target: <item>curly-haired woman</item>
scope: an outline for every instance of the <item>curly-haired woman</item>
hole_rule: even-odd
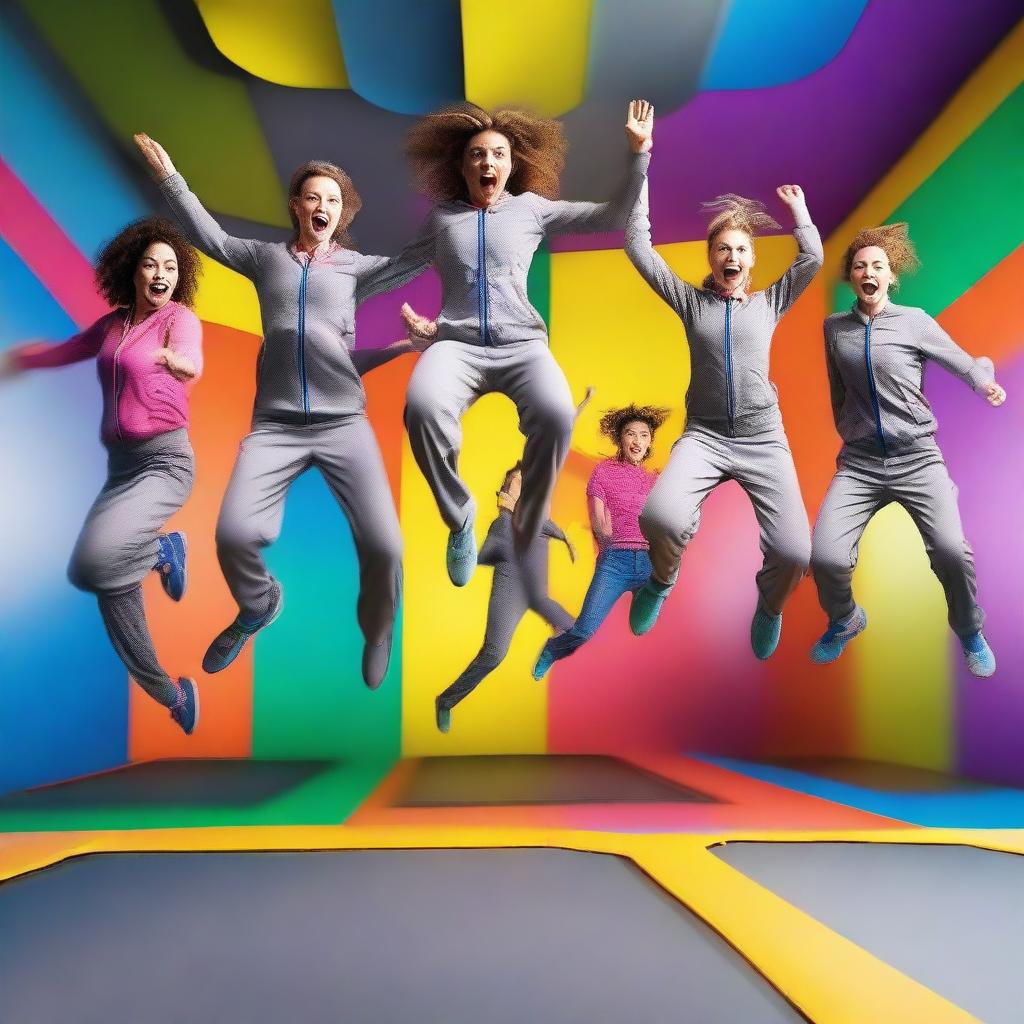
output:
[[[647,584],[652,572],[648,541],[640,531],[639,514],[658,476],[643,465],[650,456],[655,434],[667,417],[668,409],[632,405],[607,412],[600,421],[600,432],[616,446],[616,455],[598,464],[592,472],[587,487],[588,505],[592,530],[599,549],[594,575],[575,623],[570,629],[547,640],[532,671],[535,679],[541,679],[555,661],[568,657],[591,638],[605,620],[620,597]]]
[[[776,191],[794,217],[798,254],[786,273],[765,291],[750,292],[750,272],[754,264],[754,236],[763,230],[779,228],[758,203],[729,194],[707,205],[719,211],[708,226],[707,251],[711,271],[699,289],[679,278],[652,246],[646,186],[633,210],[626,232],[626,254],[653,290],[676,312],[685,327],[690,352],[691,378],[686,397],[687,424],[641,515],[641,529],[651,543],[652,576],[648,584],[634,593],[630,616],[631,629],[639,636],[653,627],[664,600],[676,581],[682,554],[698,528],[703,501],[718,484],[734,479],[751,499],[759,526],[763,565],[756,578],[758,599],[751,625],[751,645],[756,657],[764,660],[775,651],[781,634],[783,605],[807,569],[810,556],[810,530],[790,448],[783,426],[776,390],[769,378],[769,350],[777,324],[810,282],[823,262],[822,245],[799,185],[783,185]],[[648,138],[653,131],[653,111],[642,111],[641,123]]]
[[[229,236],[192,193],[161,145],[141,133],[135,140],[185,234],[200,251],[253,281],[259,299],[264,335],[257,366],[257,387],[251,432],[243,439],[217,522],[217,551],[222,570],[240,613],[211,643],[202,666],[212,674],[230,665],[253,635],[276,619],[283,606],[282,587],[269,573],[261,552],[280,534],[287,489],[308,467],[318,468],[349,521],[360,565],[360,591],[356,615],[365,640],[361,674],[371,690],[382,683],[390,660],[393,626],[401,589],[401,534],[388,479],[373,430],[365,414],[366,400],[361,374],[419,346],[407,340],[382,349],[354,350],[355,309],[363,287],[390,262],[386,257],[364,255],[352,249],[347,230],[362,203],[347,173],[325,161],[309,161],[294,172],[289,187],[289,211],[295,232],[291,241],[275,243]]]
[[[159,664],[146,619],[140,584],[150,571],[159,570],[165,591],[179,601],[185,590],[185,539],[183,533],[161,533],[165,521],[181,508],[191,492],[195,465],[188,435],[188,392],[202,370],[201,323],[192,310],[200,267],[198,257],[170,222],[150,217],[127,226],[101,251],[96,268],[97,288],[114,309],[83,332],[61,344],[35,343],[19,346],[6,352],[2,370],[7,377],[30,369],[57,367],[95,358],[103,397],[101,438],[108,452],[108,478],[89,512],[70,560],[69,578],[76,587],[95,594],[111,643],[128,672],[153,699],[170,709],[171,716],[187,735],[193,732],[199,716],[198,692],[192,678],[173,679]]]
[[[985,614],[978,605],[973,553],[964,536],[957,503],[957,493],[935,440],[936,420],[921,388],[924,366],[931,361],[959,377],[994,407],[1005,402],[1006,391],[996,383],[992,361],[966,354],[923,309],[896,305],[888,299],[902,275],[919,264],[904,222],[861,230],[844,252],[843,275],[857,295],[852,309],[826,318],[824,332],[834,420],[843,442],[834,476],[815,524],[811,564],[821,606],[828,616],[829,626],[810,653],[816,663],[835,662],[849,642],[867,627],[866,614],[853,598],[852,581],[861,536],[873,515],[891,502],[903,505],[921,532],[932,568],[945,590],[949,624],[960,640],[969,671],[984,678],[995,673],[996,660],[981,630]]]
[[[535,251],[549,234],[609,230],[621,227],[640,190],[647,159],[635,132],[634,102],[626,127],[634,157],[620,195],[608,203],[573,202],[556,199],[566,144],[559,123],[514,110],[485,111],[468,103],[450,107],[423,118],[409,135],[407,150],[419,188],[436,202],[417,238],[373,286],[373,290],[394,287],[433,262],[441,278],[443,293],[436,342],[418,363],[408,386],[405,420],[413,453],[430,486],[449,532],[446,559],[449,576],[457,587],[468,583],[476,564],[473,497],[458,474],[462,414],[482,395],[494,392],[506,395],[515,403],[526,440],[522,462],[522,494],[514,518],[517,549],[523,550],[545,522],[555,481],[568,452],[575,410],[565,376],[549,350],[545,323],[526,295],[527,276]]]

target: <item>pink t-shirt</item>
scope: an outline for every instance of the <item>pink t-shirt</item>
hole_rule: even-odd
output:
[[[587,488],[587,496],[600,499],[608,510],[611,519],[612,535],[609,547],[636,550],[648,549],[649,545],[639,528],[639,516],[647,497],[657,478],[656,474],[640,466],[635,466],[628,462],[610,459],[597,465],[590,477]]]
[[[23,369],[62,366],[95,357],[103,396],[101,436],[104,442],[139,441],[189,425],[188,392],[202,371],[201,322],[191,309],[171,301],[123,335],[127,310],[119,308],[102,317],[83,332],[63,343],[34,345],[15,353],[16,364]],[[196,377],[187,383],[178,381],[164,365],[155,362],[156,351],[165,346],[188,358],[196,369]]]

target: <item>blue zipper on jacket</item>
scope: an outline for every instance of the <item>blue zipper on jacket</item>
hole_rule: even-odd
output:
[[[299,350],[299,368],[303,402],[304,420],[307,425],[310,421],[310,412],[305,357],[305,316],[307,281],[308,273],[312,260],[311,256],[303,266],[300,283],[299,300],[298,334]]]
[[[886,457],[888,453],[881,424],[880,411],[873,371],[873,366],[871,356],[871,337],[872,319],[869,318],[865,327],[865,358],[869,390],[875,419],[877,437],[883,457]]]
[[[481,339],[484,345],[490,344],[488,324],[487,275],[486,266],[485,237],[485,219],[486,209],[479,209],[478,214],[478,311]]]
[[[735,410],[734,383],[733,378],[731,340],[731,298],[726,298],[725,329],[725,360],[728,390],[727,398],[728,406],[728,419],[730,436],[735,436],[734,420]]]

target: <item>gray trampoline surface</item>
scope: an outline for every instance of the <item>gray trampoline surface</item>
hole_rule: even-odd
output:
[[[990,1024],[1021,1024],[1024,1012],[1024,857],[969,847],[863,843],[750,843],[730,843],[712,851],[727,863],[907,975]]]
[[[784,999],[714,932],[621,857],[562,850],[511,850],[104,854],[82,857],[0,885],[0,1022],[107,1024],[111,1022],[303,1022],[520,1024],[524,1021],[735,1024],[803,1020]]]
[[[409,785],[397,800],[394,806],[413,807],[527,805],[598,803],[717,803],[714,797],[646,771],[613,757],[598,755],[480,755],[424,758],[418,765]]]

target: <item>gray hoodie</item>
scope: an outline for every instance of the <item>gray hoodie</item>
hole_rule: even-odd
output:
[[[929,442],[938,425],[922,389],[923,368],[929,359],[961,378],[979,394],[995,380],[993,362],[986,357],[974,358],[959,347],[925,310],[888,303],[881,312],[871,319],[855,305],[850,310],[829,316],[824,323],[825,347],[835,425],[846,446],[884,458],[895,452]]]
[[[495,204],[482,210],[460,200],[437,204],[429,213],[419,234],[393,261],[359,283],[358,302],[374,294],[396,288],[433,264],[440,275],[443,291],[437,338],[479,346],[499,346],[534,340],[548,341],[544,321],[527,296],[527,276],[533,256],[547,234],[596,232],[621,228],[641,189],[650,155],[633,155],[628,174],[615,199],[605,203],[551,200],[529,192],[513,195],[504,193]]]
[[[354,331],[357,286],[372,273],[389,264],[387,257],[364,255],[342,247],[312,261],[305,255],[296,254],[288,245],[229,236],[193,194],[180,174],[173,174],[159,186],[186,238],[200,251],[251,280],[257,289],[264,336],[258,359],[254,419],[303,423],[320,422],[365,410],[365,391],[349,352],[355,345]]]
[[[777,390],[768,377],[771,340],[778,322],[812,280],[824,260],[819,232],[813,224],[798,225],[794,232],[800,252],[785,274],[767,289],[750,295],[746,301],[723,298],[711,289],[695,287],[679,278],[652,246],[646,181],[627,224],[625,248],[629,259],[652,289],[676,312],[684,326],[690,350],[691,378],[685,401],[688,422],[730,437],[750,436],[782,425]]]

